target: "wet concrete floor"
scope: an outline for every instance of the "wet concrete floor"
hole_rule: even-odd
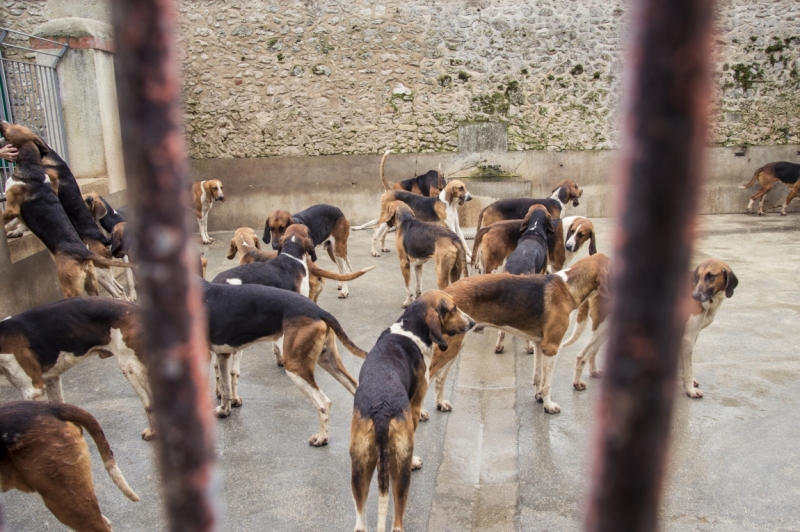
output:
[[[706,397],[691,401],[675,385],[676,405],[661,529],[668,531],[800,531],[800,386],[800,279],[797,274],[800,257],[800,217],[719,215],[703,217],[694,262],[713,256],[728,263],[741,281],[734,297],[724,303],[713,325],[701,334],[695,352],[695,372]],[[446,395],[454,405],[453,413],[436,412],[431,391],[425,402],[432,418],[418,429],[415,450],[425,461],[421,471],[414,473],[406,522],[406,531],[571,531],[580,529],[589,476],[589,461],[600,380],[585,378],[589,389],[577,393],[570,384],[575,357],[589,339],[588,333],[559,354],[553,393],[563,412],[548,416],[534,400],[531,382],[532,361],[521,341],[508,337],[504,355],[493,354],[494,334],[491,330],[482,335],[472,334],[448,380]],[[330,446],[311,448],[306,441],[317,428],[317,417],[310,403],[276,365],[269,344],[247,348],[242,364],[241,392],[245,404],[216,425],[218,466],[215,486],[225,530],[248,531],[352,530],[355,520],[349,485],[348,439],[352,397],[324,371],[317,371],[319,384],[332,401]],[[146,424],[141,405],[113,360],[94,357],[64,375],[65,399],[90,411],[101,423],[127,480],[143,501],[132,504],[110,483],[92,443],[93,469],[101,508],[117,532],[167,530],[152,447],[138,436]],[[377,263],[380,267],[350,285],[350,298],[337,300],[335,283],[328,281],[320,305],[334,314],[357,344],[368,350],[383,329],[400,316],[404,290],[395,252],[376,259],[369,256],[370,232],[354,232],[350,238],[351,262],[356,269]],[[64,530],[37,497],[11,491],[1,496],[7,531]],[[204,246],[209,262],[209,278],[236,264],[225,259],[231,232],[219,232],[212,246]],[[610,252],[613,220],[597,220],[599,251]],[[346,367],[357,377],[361,361],[339,346]],[[369,526],[374,531],[378,514],[374,481],[370,495]],[[5,379],[0,379],[0,402],[20,398]],[[434,288],[433,265],[425,267],[423,288]],[[334,264],[321,252],[319,265],[334,270]]]

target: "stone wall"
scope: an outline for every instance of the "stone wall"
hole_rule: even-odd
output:
[[[458,124],[465,121],[500,121],[508,124],[509,150],[570,149],[605,149],[617,146],[617,107],[621,86],[621,53],[625,38],[628,3],[620,0],[531,1],[507,0],[390,0],[318,1],[244,0],[215,1],[187,0],[180,2],[188,136],[193,158],[377,153],[389,148],[409,152],[456,151]],[[716,40],[714,129],[712,145],[797,143],[800,139],[800,3],[795,0],[729,0],[720,2]]]

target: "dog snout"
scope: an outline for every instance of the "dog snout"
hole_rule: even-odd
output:
[[[710,295],[704,292],[695,290],[692,294],[692,298],[697,301],[702,303],[711,300]]]
[[[467,193],[465,197],[465,201],[471,201],[473,198],[471,194],[469,193]]]

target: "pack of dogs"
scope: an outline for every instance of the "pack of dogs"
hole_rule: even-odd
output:
[[[368,530],[365,505],[372,478],[377,470],[379,531],[385,530],[391,490],[394,500],[393,532],[401,531],[413,472],[423,463],[414,453],[415,430],[430,415],[421,407],[430,382],[434,380],[436,409],[445,413],[454,407],[444,396],[446,378],[471,331],[478,333],[488,326],[500,330],[494,352],[503,353],[505,332],[521,338],[534,358],[532,384],[545,413],[556,414],[562,409],[553,399],[553,375],[559,349],[577,341],[591,321],[591,338],[577,357],[572,388],[582,392],[587,386],[581,377],[588,363],[590,377],[601,377],[595,358],[607,336],[611,299],[612,259],[598,251],[594,223],[584,216],[566,216],[567,207],[577,207],[583,191],[573,179],[557,184],[548,198],[502,199],[482,208],[473,246],[469,247],[458,222],[458,207],[473,199],[463,182],[445,179],[440,168],[391,185],[384,174],[387,151],[380,162],[381,195],[376,219],[354,228],[337,206],[319,204],[296,213],[276,209],[267,216],[261,239],[251,227],[235,231],[226,258],[240,263],[206,282],[204,256],[199,257],[203,298],[207,309],[209,353],[216,373],[217,417],[224,418],[244,403],[239,391],[242,351],[255,343],[272,342],[276,362],[316,409],[320,430],[308,439],[311,446],[329,444],[331,403],[314,378],[319,365],[354,396],[350,441],[351,485],[356,513],[355,532]],[[0,489],[40,493],[46,505],[61,522],[77,530],[111,530],[97,503],[83,430],[94,439],[110,477],[129,499],[139,500],[120,472],[100,425],[87,411],[64,403],[61,374],[91,356],[116,357],[123,374],[142,403],[149,424],[141,436],[147,441],[157,437],[152,417],[152,396],[147,379],[141,314],[135,295],[135,252],[125,215],[96,193],[81,196],[76,179],[63,159],[27,127],[1,122],[0,134],[18,149],[18,161],[6,188],[7,204],[3,217],[8,237],[18,237],[27,228],[43,242],[53,258],[64,299],[0,320],[0,369],[24,400],[0,406]],[[406,293],[400,317],[382,332],[370,351],[355,344],[335,316],[317,305],[326,280],[338,282],[338,298],[348,298],[348,285],[376,266],[353,270],[348,253],[349,232],[377,225],[370,255],[389,252],[384,243],[389,229],[396,229],[395,245]],[[691,365],[698,333],[712,323],[724,299],[732,297],[739,280],[727,264],[711,258],[700,263],[686,280],[686,299],[690,310],[680,351],[678,375],[687,397],[703,397]],[[800,188],[800,165],[781,162],[760,167],[747,187],[760,182],[747,210],[760,198],[759,214],[763,214],[763,197],[779,181],[792,187],[781,214]],[[226,200],[221,180],[194,182],[190,192],[202,244],[211,244],[207,218],[214,203]],[[357,379],[344,367],[336,342],[363,362]],[[422,266],[433,260],[437,289],[422,291]],[[339,270],[327,271],[316,264],[319,245]],[[127,290],[114,277],[112,267],[126,268]],[[82,494],[79,505],[65,493]],[[99,284],[112,296],[99,298]],[[410,286],[413,265],[416,286]],[[575,328],[567,338],[572,316]]]

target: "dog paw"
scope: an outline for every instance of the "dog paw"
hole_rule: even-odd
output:
[[[536,392],[534,396],[534,398],[537,402],[542,403],[543,403],[543,396],[541,392]]]
[[[503,353],[504,349],[504,346],[500,345],[502,346],[496,346],[494,351],[496,354],[500,354]]]
[[[485,330],[485,324],[478,324],[472,329],[472,333],[483,334]]]
[[[694,378],[693,379],[693,386],[696,388],[700,387],[700,384],[698,380]]]
[[[420,417],[419,421],[421,422],[425,422],[429,420],[430,416],[429,412],[425,409],[423,407],[420,411]]]
[[[329,440],[328,436],[323,436],[316,434],[309,439],[309,443],[311,446],[318,447],[324,446],[328,444]]]
[[[559,405],[556,403],[552,401],[544,405],[544,411],[549,414],[555,414],[560,413],[561,410]]]
[[[576,391],[584,391],[587,387],[585,382],[581,381],[573,381],[573,386]]]
[[[686,392],[687,396],[691,398],[697,399],[703,397],[703,392],[695,388],[691,390]]]
[[[372,251],[371,254],[372,257],[379,257],[381,256],[380,253],[376,252],[377,251]]]
[[[390,252],[390,249],[388,248],[382,247],[381,250],[382,252],[386,253]]]
[[[343,283],[339,282],[337,285],[337,290],[342,290],[343,286]]]
[[[231,412],[230,413],[230,408],[226,409],[221,406],[217,406],[214,411],[214,415],[218,418],[225,418],[229,416]]]
[[[236,397],[231,399],[231,406],[235,408],[241,407],[243,403],[243,401],[241,397]]]
[[[534,349],[533,345],[526,345],[525,352],[530,355],[534,354]]]
[[[348,291],[344,291],[344,290],[338,293],[338,298],[341,299],[345,299],[348,297],[349,293]]]
[[[156,439],[156,435],[155,431],[150,428],[146,428],[142,433],[141,436],[144,441],[152,441]]]
[[[421,469],[423,464],[423,463],[422,459],[418,456],[413,456],[412,459],[411,465],[412,471]]]
[[[437,410],[444,412],[449,412],[453,410],[453,406],[450,402],[446,400],[442,400],[441,402],[437,402]]]
[[[763,216],[764,214],[764,212],[763,211],[759,211],[758,214],[758,216]]]
[[[24,233],[19,231],[15,230],[6,233],[6,237],[9,238],[20,238],[23,234]]]
[[[594,370],[590,371],[590,376],[593,378],[602,378],[604,374],[605,373],[601,370]]]

